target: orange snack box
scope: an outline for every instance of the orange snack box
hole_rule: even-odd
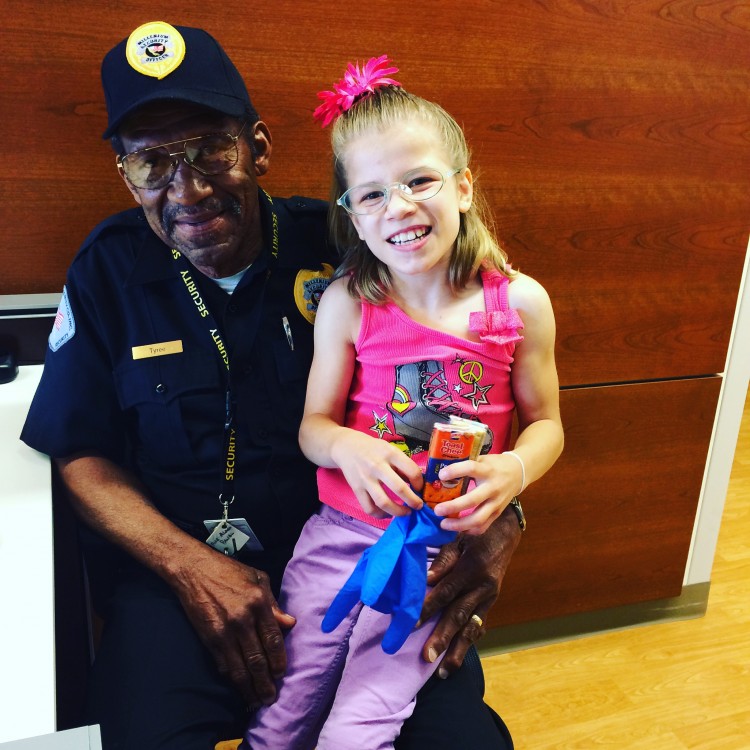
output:
[[[449,423],[434,423],[428,454],[428,461],[424,477],[423,500],[431,507],[448,500],[454,499],[464,493],[469,479],[468,477],[449,481],[441,481],[438,476],[441,469],[446,466],[461,461],[475,459],[479,456],[488,428],[482,423],[451,416]]]

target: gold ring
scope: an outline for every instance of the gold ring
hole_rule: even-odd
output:
[[[475,623],[479,628],[483,627],[483,620],[480,616],[475,613],[471,617],[471,621]]]

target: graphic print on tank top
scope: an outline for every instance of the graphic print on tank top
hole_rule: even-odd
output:
[[[404,439],[393,443],[411,457],[428,449],[432,429],[436,422],[447,423],[451,415],[479,421],[478,413],[480,405],[488,404],[492,383],[482,384],[483,364],[476,360],[464,360],[457,356],[451,363],[428,360],[395,366],[393,397],[386,407],[392,418],[395,434]],[[382,437],[384,431],[391,432],[387,424],[387,414],[379,418],[374,412],[375,424],[371,428]],[[492,446],[492,434],[490,430],[483,446],[482,453],[488,453]]]

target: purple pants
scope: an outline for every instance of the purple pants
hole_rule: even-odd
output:
[[[362,552],[377,541],[383,531],[324,506],[321,511],[307,522],[284,574],[279,602],[282,609],[297,618],[297,623],[285,636],[288,665],[286,674],[278,686],[278,699],[273,705],[258,709],[244,737],[252,750],[315,750],[391,749],[403,723],[412,714],[417,693],[437,668],[439,661],[428,663],[421,656],[422,649],[437,620],[437,615],[414,631],[396,655],[387,655],[381,648],[381,640],[390,622],[390,617],[359,604],[333,632],[326,634],[321,629],[321,622],[330,603],[351,574]],[[430,549],[427,557],[432,560],[437,550]]]

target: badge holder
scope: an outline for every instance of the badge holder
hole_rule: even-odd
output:
[[[224,502],[220,497],[223,507],[223,518],[213,520],[204,520],[204,525],[209,533],[206,543],[218,551],[228,556],[234,556],[242,550],[257,552],[263,551],[262,545],[250,527],[246,519],[242,518],[229,518],[228,512],[230,504],[235,500],[233,496],[231,500]]]

